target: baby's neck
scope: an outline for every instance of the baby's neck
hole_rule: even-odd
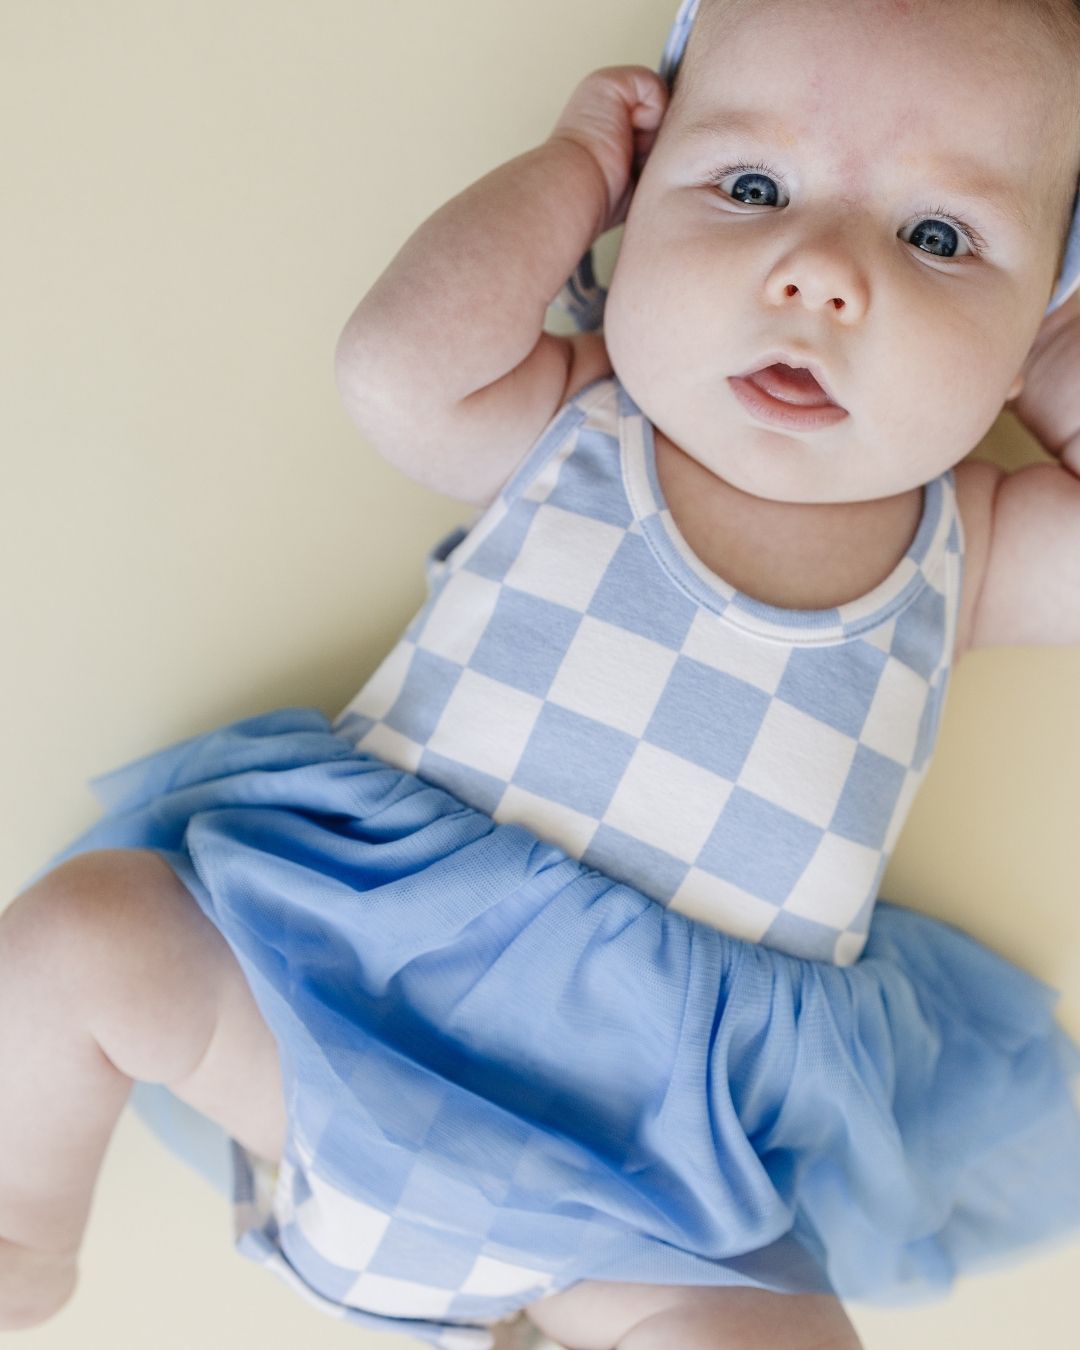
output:
[[[687,455],[656,429],[654,433],[657,474],[675,525],[698,558],[719,577],[754,599],[783,608],[830,609],[866,595],[892,573],[912,543],[922,515],[924,488],[917,487],[891,498],[851,503],[793,503],[768,500],[742,492]]]

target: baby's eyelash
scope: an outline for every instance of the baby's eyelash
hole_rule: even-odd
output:
[[[709,183],[719,186],[729,174],[738,173],[762,173],[782,184],[783,180],[782,175],[778,174],[775,169],[765,163],[756,163],[756,165],[729,165],[724,169],[715,169],[709,175]]]
[[[755,163],[738,163],[710,173],[710,181],[717,184],[732,173],[741,172],[760,172],[776,179],[780,184],[784,182],[783,177],[764,162]]]
[[[966,238],[976,256],[980,256],[988,248],[985,239],[975,228],[963,220],[955,216],[944,206],[933,206],[921,209],[916,215],[921,218],[943,219],[958,229]],[[743,164],[736,164],[710,173],[708,180],[716,186],[733,173],[757,172],[769,176],[784,186],[784,178],[769,165],[763,162]]]
[[[924,209],[919,212],[919,216],[942,218],[954,225],[966,236],[976,255],[981,255],[987,247],[985,240],[975,228],[962,220],[950,214],[944,206],[937,206]]]

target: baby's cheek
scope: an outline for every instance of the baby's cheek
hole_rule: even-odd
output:
[[[604,325],[610,348],[613,339],[620,343],[658,341],[665,332],[670,336],[670,318],[668,311],[674,300],[670,286],[665,283],[662,269],[656,260],[650,260],[640,248],[625,242],[615,263],[605,306]]]
[[[617,374],[621,377],[620,364],[627,358],[631,344],[630,335],[634,327],[633,316],[640,307],[637,303],[635,280],[631,274],[632,269],[629,264],[623,265],[621,256],[616,262],[605,301],[603,327],[605,341],[609,357]]]

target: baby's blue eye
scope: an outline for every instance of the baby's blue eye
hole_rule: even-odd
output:
[[[960,240],[966,241],[971,254],[977,256],[982,252],[981,239],[971,227],[945,214],[944,208],[933,207],[918,221],[908,241],[913,246],[936,257],[950,259],[959,255]],[[744,205],[770,207],[778,205],[777,184],[782,181],[767,164],[735,165],[711,176],[711,182],[719,187],[733,175],[737,176],[725,194]]]
[[[928,219],[919,221],[909,241],[915,246],[936,256],[955,257],[962,234],[947,221],[938,218]],[[948,249],[944,254],[936,252],[940,248]]]
[[[759,205],[776,205],[774,186],[770,177],[763,173],[755,171],[748,171],[740,174],[732,190],[732,194],[736,199],[746,204]]]

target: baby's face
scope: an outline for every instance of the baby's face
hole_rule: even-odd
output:
[[[1049,302],[1075,189],[1079,134],[1062,92],[1072,95],[1071,56],[1040,31],[1017,0],[955,0],[945,5],[906,0],[759,0],[726,13],[726,0],[705,0],[680,81],[632,201],[607,302],[605,332],[613,368],[637,404],[670,440],[737,488],[760,497],[791,502],[859,501],[891,496],[928,482],[977,446],[1004,406]],[[771,350],[792,348],[820,364],[832,395],[849,416],[824,429],[786,430],[761,422],[740,403],[726,378],[754,369]]]

